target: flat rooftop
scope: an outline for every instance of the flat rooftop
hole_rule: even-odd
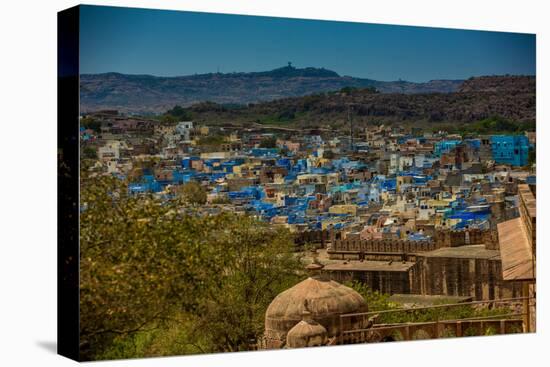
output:
[[[337,262],[332,262],[329,264],[325,265],[323,270],[328,271],[362,271],[366,272],[371,271],[403,272],[407,271],[416,265],[416,262],[388,261],[371,261],[367,260],[360,262],[362,261],[355,260],[351,261],[347,261]]]
[[[535,270],[533,254],[527,231],[521,217],[498,224],[499,243],[502,260],[503,280],[535,280]]]
[[[489,259],[500,260],[500,254],[499,250],[490,250],[485,248],[485,245],[468,245],[466,246],[443,248],[427,252],[422,253],[418,253],[417,256],[426,257],[456,258],[466,258],[485,259]]]

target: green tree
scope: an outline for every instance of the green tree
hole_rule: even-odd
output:
[[[191,181],[181,186],[179,191],[182,197],[188,204],[195,205],[202,205],[206,203],[207,199],[207,194],[205,188],[198,183],[193,181]]]
[[[89,117],[83,117],[80,122],[81,126],[87,129],[90,129],[96,132],[96,133],[100,133],[101,131],[101,122],[94,119],[95,118]]]
[[[199,307],[201,316],[197,324],[199,340],[207,340],[211,351],[235,351],[246,350],[263,334],[265,310],[277,294],[293,285],[300,280],[298,273],[302,268],[299,259],[292,254],[293,243],[291,234],[285,230],[271,228],[266,224],[248,217],[244,217],[229,223],[218,238],[218,248],[223,249],[221,259],[227,265],[224,276],[219,280]]]
[[[351,94],[356,91],[358,90],[356,89],[358,88],[354,87],[347,86],[340,89],[340,93],[346,94],[347,95]]]
[[[177,118],[169,114],[165,114],[160,116],[160,122],[164,124],[170,125],[174,124],[179,121],[178,120]]]
[[[379,323],[394,323],[417,322],[430,322],[440,320],[451,320],[477,317],[496,316],[510,313],[510,309],[504,306],[492,308],[475,308],[469,305],[461,305],[459,306],[445,307],[429,309],[423,309],[417,310],[411,309],[389,313],[381,313],[377,321]],[[354,289],[364,297],[369,307],[369,311],[376,311],[395,310],[402,309],[402,305],[389,301],[389,295],[374,291],[363,283],[356,281],[344,283],[348,286]],[[443,299],[436,303],[435,305],[453,303]]]
[[[282,111],[277,115],[277,120],[283,122],[294,120],[296,116],[295,111],[294,111],[291,109],[286,109]]]
[[[260,148],[276,148],[276,139],[273,135],[272,137],[263,138],[259,145]]]
[[[250,217],[228,213],[217,215],[201,215],[197,208],[191,207],[181,198],[162,202],[152,196],[128,196],[126,184],[111,177],[89,178],[82,172],[81,190],[80,275],[80,318],[81,352],[84,359],[157,356],[175,354],[246,350],[263,332],[263,319],[267,306],[276,295],[299,280],[300,261],[292,252],[293,246],[290,233],[283,229],[274,229]]]
[[[231,200],[225,195],[221,196],[219,196],[215,197],[212,201],[212,204],[227,204],[231,203]]]
[[[191,115],[190,111],[178,105],[177,105],[172,108],[172,109],[168,110],[165,114],[166,115],[172,116],[179,121],[188,121],[192,119],[192,115]]]
[[[200,138],[197,143],[200,146],[212,146],[217,147],[220,145],[224,144],[226,140],[226,137],[222,135],[214,134],[215,135],[205,136]]]
[[[97,159],[97,153],[95,149],[93,147],[87,146],[88,147],[84,147],[82,151],[82,157],[85,159]]]

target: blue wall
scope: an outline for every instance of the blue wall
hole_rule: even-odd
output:
[[[445,140],[443,141],[437,142],[435,145],[435,149],[434,153],[437,157],[441,157],[442,154],[450,151],[456,147],[458,145],[462,143],[460,140]]]
[[[492,156],[496,163],[507,164],[514,166],[523,166],[527,165],[528,159],[529,144],[527,136],[522,135],[500,135],[496,136],[491,136]]]

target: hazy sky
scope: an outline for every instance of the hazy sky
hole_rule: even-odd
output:
[[[118,72],[132,74],[149,74],[161,76],[189,75],[198,73],[269,70],[286,65],[289,60],[297,67],[323,67],[344,75],[382,80],[395,80],[426,81],[432,79],[464,79],[472,76],[510,74],[535,74],[535,36],[530,34],[456,30],[448,29],[305,20],[127,8],[81,6],[80,57],[81,73]]]

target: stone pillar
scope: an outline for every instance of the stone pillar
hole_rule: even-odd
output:
[[[530,323],[531,323],[530,311],[529,298],[529,285],[526,281],[523,285],[522,292],[522,297],[526,297],[523,301],[522,309],[523,317],[523,332],[526,333],[531,331]]]
[[[476,298],[476,260],[474,259],[470,259],[469,262],[469,274],[470,290],[470,294],[475,300]]]

